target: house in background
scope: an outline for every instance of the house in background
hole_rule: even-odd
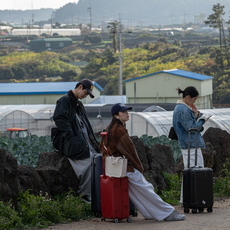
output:
[[[0,83],[0,105],[23,105],[28,104],[26,105],[33,104],[55,104],[58,99],[69,91],[74,89],[77,83],[78,82],[36,82],[34,83]],[[94,86],[93,92],[96,98],[100,97],[100,92],[103,90],[102,87],[95,82],[93,82]],[[81,100],[85,104],[90,102],[93,100],[91,97],[87,97]]]
[[[29,46],[31,51],[36,51],[38,52],[47,50],[51,51],[59,50],[61,49],[72,45],[72,39],[70,38],[41,38],[43,39],[38,39],[32,40],[30,41]]]
[[[166,70],[142,76],[127,80],[125,82],[127,100],[127,104],[134,103],[176,103],[177,99],[181,99],[182,95],[178,95],[178,91],[176,90],[179,86],[182,90],[188,86],[192,86],[196,87],[199,93],[199,97],[196,102],[197,107],[200,109],[208,109],[212,108],[213,79],[213,77],[204,75],[182,70],[176,69]]]

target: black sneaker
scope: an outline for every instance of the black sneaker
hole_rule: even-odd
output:
[[[81,199],[86,203],[91,204],[91,197],[86,195],[82,196],[81,195]]]

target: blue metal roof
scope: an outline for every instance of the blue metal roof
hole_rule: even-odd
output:
[[[114,104],[119,102],[122,103],[126,103],[126,95],[101,95],[101,96],[95,99],[88,104],[88,105],[91,104],[95,105],[96,104]]]
[[[149,74],[134,78],[124,81],[125,82],[127,82],[135,80],[142,78],[148,77],[156,74],[163,73],[167,73],[175,75],[184,77],[189,78],[196,80],[202,81],[205,80],[213,79],[213,77],[201,74],[191,72],[177,69],[173,69],[169,70],[165,70]]]
[[[36,82],[34,83],[0,83],[0,95],[27,95],[52,94],[64,94],[68,92],[70,90],[74,89],[77,83],[78,82]],[[99,91],[103,91],[102,87],[95,82],[93,82],[94,85]]]

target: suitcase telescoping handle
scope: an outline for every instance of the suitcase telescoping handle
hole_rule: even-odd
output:
[[[101,138],[102,136],[102,140],[101,145],[102,143],[102,149],[103,147],[106,152],[107,157],[109,154],[108,155],[108,150],[106,144],[106,143],[104,143],[105,138],[107,143],[108,133],[108,132],[103,131],[103,132],[100,133]],[[102,155],[102,161],[103,173],[102,171],[104,178],[105,176],[105,163]]]
[[[195,132],[196,133],[195,144],[195,163],[194,167],[198,166],[197,165],[197,152],[198,136],[198,130],[196,128],[192,128],[188,130],[188,168],[190,168],[190,146],[191,132]]]

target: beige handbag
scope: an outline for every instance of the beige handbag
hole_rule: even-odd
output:
[[[105,159],[105,174],[108,176],[112,177],[116,177],[120,178],[121,177],[125,177],[127,172],[127,158],[120,157],[108,156]]]

